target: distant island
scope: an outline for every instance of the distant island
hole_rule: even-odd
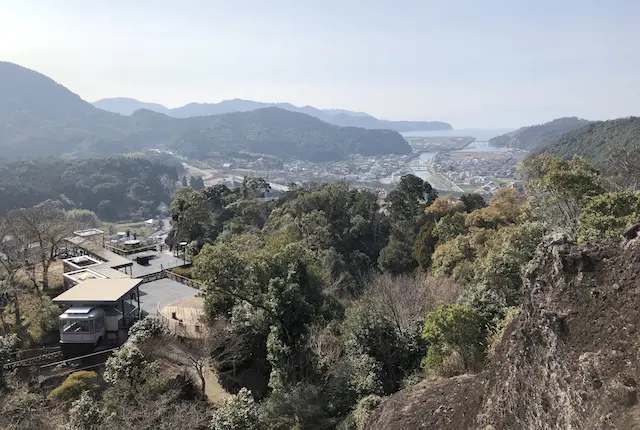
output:
[[[217,103],[190,103],[181,107],[170,109],[160,104],[143,102],[130,98],[119,97],[102,99],[92,103],[98,108],[123,115],[131,115],[138,110],[146,109],[177,118],[189,118],[193,117],[217,115],[236,112],[246,112],[269,107],[275,107],[293,112],[306,114],[317,118],[323,121],[334,125],[346,127],[358,127],[370,129],[387,129],[400,132],[446,130],[451,130],[452,126],[446,122],[436,121],[398,121],[382,120],[363,112],[357,112],[341,109],[319,109],[312,106],[299,107],[289,103],[270,103],[239,99],[227,100]]]

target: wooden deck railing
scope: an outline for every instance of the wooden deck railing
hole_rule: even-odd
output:
[[[161,270],[161,271],[146,275],[139,279],[142,279],[142,284],[148,283],[160,279],[167,278],[167,271],[165,270]]]
[[[165,270],[166,274],[166,277],[189,286],[193,288],[200,289],[202,285],[202,283],[196,280],[179,275],[169,270]]]

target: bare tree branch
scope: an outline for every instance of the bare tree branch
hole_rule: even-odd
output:
[[[206,382],[206,373],[208,369],[215,369],[219,374],[222,369],[233,368],[235,364],[243,361],[247,355],[244,339],[231,331],[227,323],[220,319],[209,325],[203,325],[200,332],[196,336],[190,331],[190,337],[184,337],[174,334],[167,335],[162,338],[162,348],[158,348],[157,352],[159,356],[179,365],[185,366],[192,370],[200,380],[202,393],[205,394]]]

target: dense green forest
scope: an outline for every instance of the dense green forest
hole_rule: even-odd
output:
[[[531,126],[523,127],[519,129],[493,138],[489,141],[491,145],[501,147],[507,147],[523,149],[529,151],[535,150],[542,145],[564,134],[590,124],[590,121],[574,117],[566,117],[555,119],[547,123]]]
[[[175,159],[159,154],[139,155],[73,160],[56,158],[31,160],[0,164],[0,213],[15,208],[26,208],[48,201],[55,201],[64,209],[86,209],[94,212],[102,219],[106,221],[137,219],[145,219],[155,215],[161,203],[168,207],[171,201],[175,183],[178,179],[178,168],[183,168]]]
[[[178,153],[195,157],[208,157],[215,154],[245,151],[275,155],[284,159],[296,158],[317,161],[337,160],[348,154],[359,153],[364,155],[407,154],[411,152],[411,148],[398,132],[387,130],[376,130],[354,127],[341,127],[324,122],[314,117],[273,107],[246,112],[238,112],[221,115],[186,118],[175,118],[143,109],[128,117],[98,109],[64,87],[43,75],[11,63],[0,62],[0,135],[0,156],[10,160],[21,157],[70,155],[79,156],[102,156],[160,147],[172,148]]]
[[[74,374],[45,398],[7,374],[0,415],[18,428],[51,428],[51,422],[64,422],[71,429],[116,428],[161,428],[167,424],[219,430],[262,429],[364,429],[371,413],[384,398],[430,377],[447,377],[484,370],[497,352],[506,326],[517,315],[528,292],[523,290],[523,272],[547,233],[560,231],[573,241],[603,243],[614,239],[640,216],[640,194],[631,189],[620,191],[598,171],[581,159],[565,160],[546,155],[525,161],[522,171],[527,180],[527,195],[509,187],[501,190],[487,203],[480,195],[439,196],[430,184],[413,175],[404,176],[397,188],[381,202],[376,194],[340,182],[293,189],[274,200],[260,199],[269,185],[259,178],[249,178],[235,191],[222,185],[201,189],[186,187],[177,191],[171,207],[173,226],[168,242],[186,241],[195,266],[180,273],[200,281],[208,336],[188,350],[189,363],[180,376],[162,371],[160,364],[177,341],[151,316],[132,327],[129,341],[108,360],[104,374]],[[187,368],[201,372],[209,365],[216,371],[220,384],[234,395],[211,408],[201,399],[205,381],[194,380]],[[20,339],[7,333],[20,332],[23,318],[16,314],[13,323],[5,319],[0,355],[18,347]],[[26,415],[19,412],[29,405],[39,412]],[[4,312],[14,315],[10,304]]]
[[[533,156],[544,153],[567,159],[577,156],[582,157],[598,168],[604,170],[608,173],[626,180],[635,178],[640,168],[637,162],[637,154],[640,149],[640,117],[631,117],[605,121],[600,121],[567,133],[535,150]]]

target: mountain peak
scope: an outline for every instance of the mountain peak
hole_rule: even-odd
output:
[[[170,109],[158,104],[142,102],[131,98],[119,97],[117,98],[103,99],[94,103],[95,107],[126,115],[130,115],[137,110],[143,108],[166,114],[178,118],[185,118],[217,115],[235,112],[245,112],[268,107],[276,107],[293,112],[307,114],[334,125],[360,127],[370,129],[388,129],[401,132],[408,131],[439,130],[448,130],[452,128],[448,123],[428,121],[390,121],[378,119],[366,113],[333,108],[329,109],[319,109],[310,105],[299,107],[287,102],[261,102],[237,98],[230,99],[215,103],[206,103],[192,102],[178,108]]]
[[[93,103],[93,105],[101,109],[116,113],[123,115],[130,115],[141,109],[145,109],[160,113],[168,114],[171,110],[161,104],[153,103],[143,102],[133,98],[121,97],[114,98],[104,98]]]

